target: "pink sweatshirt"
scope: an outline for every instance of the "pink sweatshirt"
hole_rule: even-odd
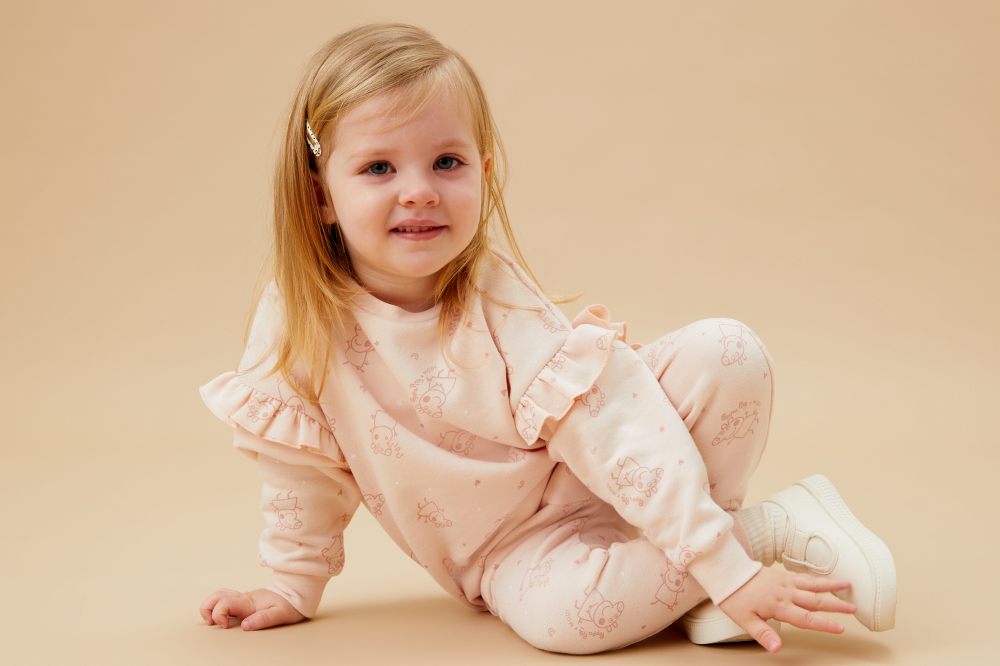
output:
[[[302,400],[277,374],[264,380],[283,321],[282,298],[273,280],[262,298],[239,369],[220,374],[199,389],[209,410],[235,429],[234,445],[258,461],[263,483],[261,506],[266,526],[260,537],[260,562],[274,571],[270,587],[309,618],[315,613],[327,580],[341,571],[345,561],[343,532],[362,501],[391,537],[449,593],[481,611],[485,557],[536,513],[554,467],[560,461],[680,566],[685,566],[717,604],[751,578],[762,566],[749,558],[732,534],[732,518],[709,498],[705,466],[690,434],[647,365],[626,341],[626,324],[610,322],[604,305],[589,305],[570,322],[508,255],[498,251],[484,260],[478,286],[498,300],[536,308],[527,311],[499,305],[477,294],[466,323],[450,322],[448,340],[461,367],[446,365],[436,327],[440,306],[415,314],[366,294],[355,300],[353,337],[334,347],[326,386],[318,406]],[[262,355],[269,360],[249,373],[245,369]]]

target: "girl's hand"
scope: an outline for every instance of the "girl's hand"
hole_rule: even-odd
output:
[[[845,629],[840,625],[812,611],[827,611],[853,613],[857,610],[855,605],[830,595],[819,594],[849,587],[851,582],[819,577],[803,573],[792,573],[782,569],[764,567],[746,583],[719,604],[719,608],[767,650],[773,653],[779,651],[782,645],[780,637],[765,621],[772,618],[802,628],[840,634]]]
[[[254,630],[295,623],[306,618],[281,596],[267,589],[257,589],[247,593],[221,588],[205,599],[200,606],[200,614],[207,624],[216,624],[228,629],[230,625],[230,616],[242,621],[241,625],[244,630]]]

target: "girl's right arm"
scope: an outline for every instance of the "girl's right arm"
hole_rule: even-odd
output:
[[[221,588],[206,598],[200,608],[201,617],[208,623],[229,627],[228,615],[240,618],[244,629],[257,629],[296,622],[314,616],[327,581],[341,572],[345,561],[343,532],[361,502],[361,494],[351,472],[335,466],[304,464],[304,454],[271,442],[237,428],[235,446],[256,455],[262,483],[260,509],[266,525],[259,538],[260,564],[273,570],[271,583],[264,588],[245,593]]]

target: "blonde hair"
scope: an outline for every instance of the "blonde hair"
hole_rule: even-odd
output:
[[[395,93],[387,115],[398,116],[402,125],[443,89],[456,91],[472,112],[474,136],[481,155],[491,154],[491,167],[482,174],[483,195],[477,232],[469,245],[440,271],[434,289],[434,304],[441,303],[438,326],[443,345],[449,321],[468,311],[483,258],[491,254],[490,221],[495,219],[506,238],[512,258],[542,289],[518,247],[502,198],[507,175],[506,156],[479,80],[466,59],[421,28],[408,24],[381,22],[357,26],[329,40],[312,57],[295,94],[274,175],[273,279],[283,297],[285,325],[277,345],[276,361],[266,377],[278,372],[305,399],[315,403],[323,391],[334,332],[345,336],[352,298],[359,293],[350,280],[360,284],[341,236],[339,224],[324,224],[310,171],[320,172],[329,156],[336,123],[358,104],[383,93]],[[306,120],[322,145],[322,155],[316,159],[306,141]],[[308,370],[307,382],[293,379],[292,370],[300,359]],[[248,342],[257,308],[252,307],[244,332],[244,346]],[[256,286],[253,302],[258,305],[270,276]],[[580,295],[569,298],[555,298],[552,302],[569,302]]]

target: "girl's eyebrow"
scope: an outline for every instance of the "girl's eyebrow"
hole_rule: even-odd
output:
[[[351,160],[371,154],[390,154],[394,151],[394,147],[384,146],[369,146],[361,149],[353,153],[347,158]],[[448,138],[436,144],[433,148],[436,152],[447,148],[455,147],[468,149],[471,145],[468,141],[458,138]]]

